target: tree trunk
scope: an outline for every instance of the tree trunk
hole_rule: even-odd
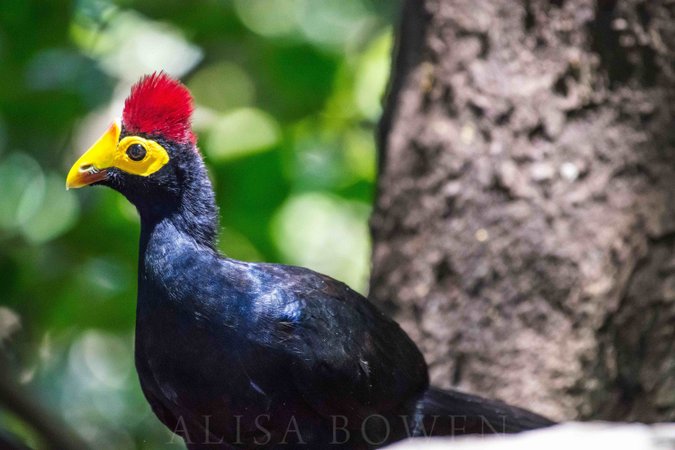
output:
[[[675,0],[411,0],[405,1],[389,92],[379,134],[380,170],[376,208],[371,222],[374,244],[371,297],[395,317],[424,350],[435,385],[452,386],[527,407],[560,420],[577,418],[654,421],[675,419],[675,53]]]

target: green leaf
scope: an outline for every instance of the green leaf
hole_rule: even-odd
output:
[[[207,139],[206,148],[207,155],[217,162],[231,159],[254,153],[262,152],[270,149],[279,142],[281,135],[279,125],[269,114],[254,108],[242,108],[222,116],[215,121]]]
[[[75,223],[79,215],[79,204],[75,196],[74,192],[66,191],[64,187],[63,177],[58,174],[49,174],[45,180],[44,200],[41,204],[41,206],[30,219],[23,224],[21,230],[22,234],[33,244],[40,244],[53,239],[61,235],[70,229]]]

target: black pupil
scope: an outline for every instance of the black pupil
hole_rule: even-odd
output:
[[[140,144],[134,144],[130,146],[129,146],[126,152],[128,156],[131,160],[138,161],[142,160],[145,156],[146,155],[146,151],[144,147]]]

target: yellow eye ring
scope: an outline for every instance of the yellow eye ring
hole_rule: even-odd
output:
[[[137,136],[127,136],[119,142],[115,156],[114,165],[124,171],[135,175],[144,176],[148,176],[160,169],[169,161],[169,156],[167,152],[161,145],[154,141]],[[139,148],[146,153],[141,152]]]

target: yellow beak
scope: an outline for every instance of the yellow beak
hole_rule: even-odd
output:
[[[66,182],[66,189],[75,188],[79,188],[100,181],[105,180],[107,176],[107,169],[113,166],[115,153],[121,132],[120,120],[116,120],[108,129],[75,163],[69,171]]]

